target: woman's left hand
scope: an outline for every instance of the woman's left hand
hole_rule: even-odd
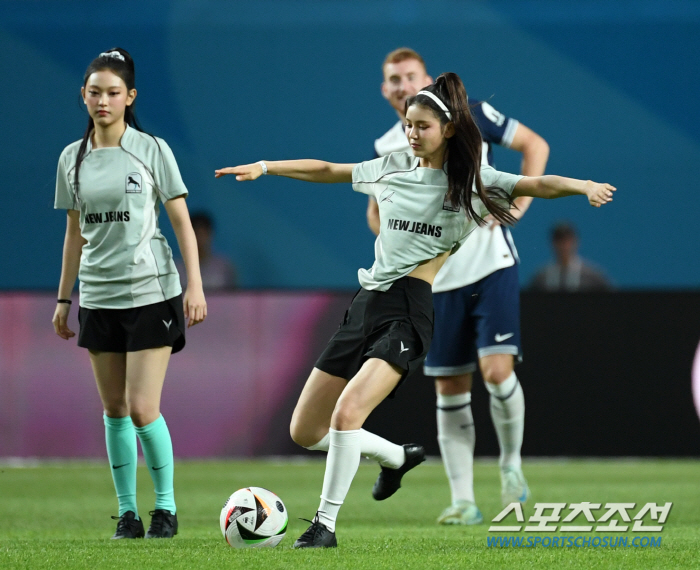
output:
[[[185,293],[183,301],[184,316],[188,321],[188,328],[204,321],[207,315],[207,306],[202,288],[201,287],[195,288],[188,287]]]
[[[585,192],[591,205],[595,207],[599,207],[607,203],[612,201],[613,192],[617,189],[608,183],[597,183],[590,181],[586,181]]]

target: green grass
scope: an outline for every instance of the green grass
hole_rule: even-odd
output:
[[[109,541],[116,524],[108,516],[116,513],[116,501],[106,463],[47,463],[27,468],[0,466],[0,568],[120,568],[169,569],[253,567],[258,568],[349,568],[355,570],[383,568],[506,568],[510,570],[538,568],[592,569],[597,568],[700,568],[700,492],[700,461],[633,460],[531,461],[524,466],[534,496],[524,514],[530,516],[533,502],[592,502],[675,503],[663,531],[661,548],[487,548],[488,523],[500,512],[498,470],[495,462],[476,462],[475,481],[478,502],[487,522],[477,527],[448,528],[435,525],[435,518],[450,499],[443,468],[439,463],[424,464],[405,477],[404,486],[395,497],[380,503],[373,501],[369,492],[378,471],[376,465],[363,462],[341,513],[337,533],[340,548],[318,551],[292,551],[291,544],[309,525],[296,517],[312,518],[318,503],[324,467],[322,462],[303,463],[264,461],[180,462],[176,469],[176,493],[181,533],[172,541]],[[281,496],[291,514],[288,534],[277,549],[234,550],[225,543],[218,526],[219,510],[230,493],[247,485],[265,486]],[[152,509],[153,489],[145,468],[139,467],[139,503],[142,516]]]

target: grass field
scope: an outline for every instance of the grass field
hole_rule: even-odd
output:
[[[279,462],[271,461],[182,462],[176,467],[176,493],[181,534],[169,541],[109,541],[116,524],[108,517],[117,510],[107,463],[46,463],[31,467],[0,466],[0,568],[96,568],[193,569],[204,568],[350,568],[354,570],[385,568],[506,568],[510,570],[538,568],[592,569],[597,568],[700,568],[700,461],[615,460],[532,461],[524,465],[534,495],[524,515],[530,517],[533,502],[633,502],[639,507],[648,502],[675,503],[664,528],[660,548],[545,548],[488,548],[489,521],[500,512],[498,470],[495,462],[476,462],[475,488],[486,522],[478,527],[449,528],[435,525],[435,518],[450,499],[442,465],[436,462],[422,465],[404,478],[404,486],[393,498],[381,503],[373,501],[369,492],[378,471],[376,465],[363,462],[341,513],[337,532],[339,548],[319,551],[293,551],[291,544],[309,525],[296,517],[312,518],[317,506],[324,466],[322,462]],[[238,488],[250,485],[268,487],[283,498],[291,515],[288,534],[277,549],[234,550],[225,543],[218,526],[219,511],[228,495]],[[145,469],[139,467],[139,506],[147,523],[153,499],[152,485]]]

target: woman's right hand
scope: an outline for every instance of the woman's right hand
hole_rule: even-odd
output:
[[[66,303],[57,303],[56,309],[52,321],[56,334],[62,338],[67,340],[75,336],[75,333],[68,328],[67,321],[70,310],[70,304]]]
[[[215,177],[217,178],[232,174],[236,175],[236,181],[242,181],[255,180],[263,174],[263,169],[260,163],[255,163],[251,164],[219,169],[215,171]]]

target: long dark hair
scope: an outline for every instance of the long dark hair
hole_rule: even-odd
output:
[[[115,47],[102,53],[90,63],[84,75],[83,87],[85,87],[90,76],[97,71],[109,70],[123,80],[128,90],[135,89],[135,71],[133,59],[127,51],[119,47]],[[87,144],[94,127],[94,120],[89,116],[88,124],[80,145],[76,159],[74,177],[74,184],[76,195],[79,188],[79,170],[87,149]],[[135,101],[125,108],[124,121],[136,130],[143,131],[135,115],[134,107]]]
[[[482,141],[480,132],[472,117],[465,88],[459,76],[454,73],[443,73],[436,79],[435,83],[421,90],[431,92],[443,102],[451,115],[450,120],[444,111],[430,96],[419,94],[406,100],[406,111],[412,105],[417,104],[431,109],[443,127],[450,122],[454,124],[455,134],[448,139],[446,158],[448,182],[447,199],[455,206],[463,207],[468,218],[476,220],[481,225],[484,220],[474,208],[471,200],[473,188],[490,213],[503,224],[513,225],[517,219],[509,212],[514,200],[502,189],[495,186],[484,186],[480,176]]]

